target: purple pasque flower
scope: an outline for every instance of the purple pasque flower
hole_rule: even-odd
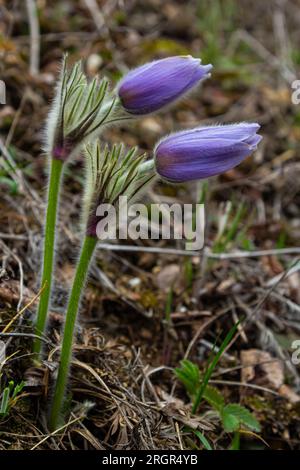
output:
[[[240,123],[238,124],[213,126],[209,127],[201,127],[172,134],[159,142],[154,151],[155,164],[157,173],[162,177],[170,181],[177,182],[182,182],[191,180],[202,179],[223,173],[236,166],[256,149],[258,144],[262,138],[257,132],[261,126],[255,123]]]
[[[129,113],[135,115],[144,115],[158,110],[174,101],[193,88],[200,80],[209,76],[212,65],[201,66],[201,60],[188,56],[175,56],[145,64],[129,72],[121,81],[118,87],[118,94],[123,107]]]

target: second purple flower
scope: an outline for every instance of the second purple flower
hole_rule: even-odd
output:
[[[261,126],[255,123],[239,123],[239,124],[205,127],[196,128],[172,134],[168,137],[161,140],[156,147],[155,152],[155,165],[158,174],[169,181],[180,182],[206,178],[223,173],[236,166],[256,149],[258,144],[262,138],[257,132]]]

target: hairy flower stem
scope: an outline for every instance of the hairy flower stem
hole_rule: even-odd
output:
[[[41,285],[43,289],[39,303],[35,328],[36,335],[41,336],[44,332],[46,324],[51,289],[55,242],[55,234],[57,211],[60,185],[63,166],[63,161],[52,158],[51,161],[50,175],[48,189],[48,197],[46,217],[45,228],[43,269],[42,274]],[[41,339],[36,339],[34,343],[33,350],[38,356],[41,352]]]
[[[97,242],[97,238],[92,236],[86,236],[84,240],[74,279],[67,310],[63,336],[63,340],[61,352],[60,362],[51,411],[49,425],[51,431],[56,430],[59,424],[65,393],[70,363],[75,325],[78,313],[80,300],[81,296],[87,276],[89,267]]]

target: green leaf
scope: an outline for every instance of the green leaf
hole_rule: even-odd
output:
[[[6,185],[9,189],[11,194],[14,195],[18,194],[18,184],[12,179],[8,177],[4,176],[0,176],[0,184]]]
[[[6,387],[3,392],[2,397],[0,408],[0,416],[4,416],[7,414],[9,401],[9,397],[10,391],[9,387]]]
[[[232,432],[238,430],[238,429],[240,425],[240,420],[234,415],[229,412],[225,407],[222,412],[221,416],[224,429],[224,430],[228,432]]]
[[[260,432],[260,425],[256,419],[250,411],[244,407],[238,404],[229,404],[224,407],[222,413],[222,420],[225,431],[231,432],[237,430],[241,423],[253,431]]]
[[[185,387],[187,391],[192,397],[195,396],[200,386],[200,372],[198,366],[189,360],[185,359],[180,362],[181,368],[175,368],[174,372],[178,379],[182,382]]]
[[[219,412],[221,413],[222,410],[225,404],[224,399],[224,398],[220,392],[214,387],[210,385],[207,385],[205,389],[203,394],[203,398],[214,408]]]
[[[20,383],[15,386],[13,393],[11,398],[14,399],[20,394],[25,386],[25,382],[23,381],[20,382]]]
[[[206,437],[204,436],[205,435],[198,430],[192,429],[191,430],[199,439],[206,450],[213,450],[213,449]]]
[[[197,391],[192,409],[192,413],[195,414],[203,397],[203,395],[207,386],[211,376],[222,355],[226,348],[229,344],[237,330],[240,321],[238,321],[230,330],[227,334],[220,347],[218,352],[213,358],[210,363],[204,375],[201,385]]]

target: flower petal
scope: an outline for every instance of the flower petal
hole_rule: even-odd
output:
[[[210,65],[202,66],[200,60],[187,56],[179,56],[155,61],[144,65],[128,73],[119,84],[118,93],[122,104],[126,111],[132,114],[138,115],[147,114],[156,111],[161,108],[177,99],[196,85],[202,79],[207,75],[212,66]]]
[[[256,148],[262,137],[255,133],[261,127],[257,124],[242,123],[240,124],[208,127],[204,127],[188,130],[173,134],[159,142],[154,151],[156,170],[160,176],[174,182],[180,182],[205,178],[223,173],[234,167],[253,152]]]

